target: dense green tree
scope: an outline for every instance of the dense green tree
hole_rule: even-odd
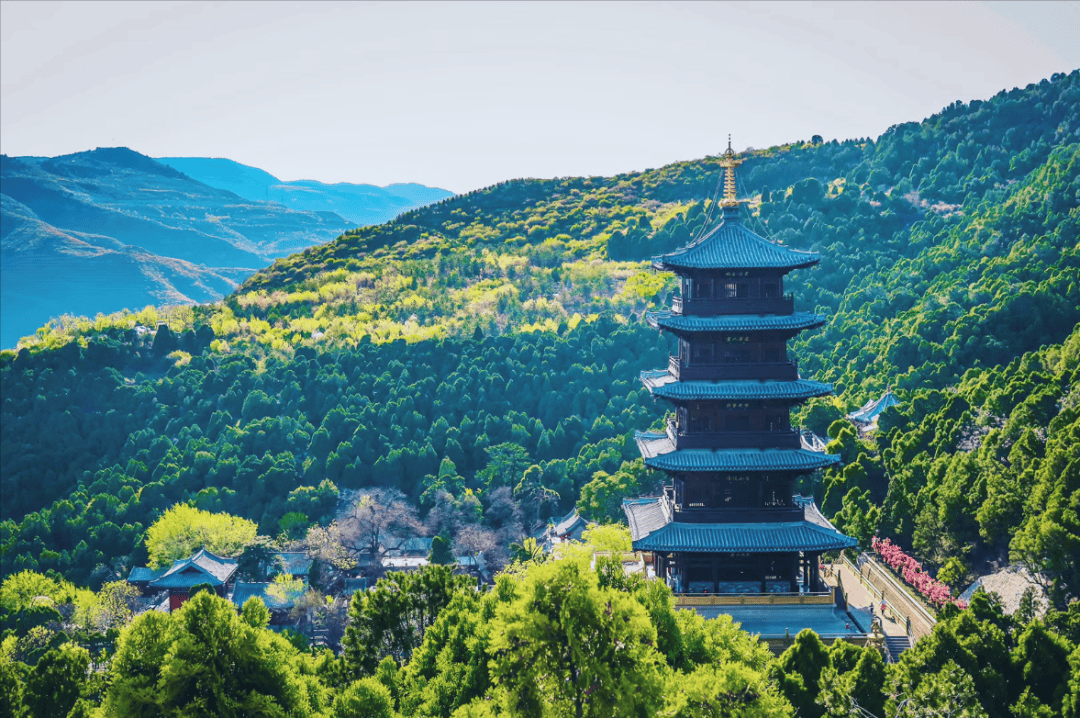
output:
[[[832,666],[829,652],[816,633],[809,629],[803,629],[795,638],[793,643],[779,658],[775,667],[776,678],[782,693],[791,703],[799,714],[815,718],[823,715],[823,709],[817,702],[817,698],[821,692],[821,679],[822,671]]]
[[[514,601],[498,608],[491,630],[492,677],[501,690],[508,711],[530,715],[617,716],[647,716],[655,712],[662,694],[659,669],[661,658],[652,647],[657,635],[642,607],[629,596],[611,589],[599,589],[595,575],[572,560],[532,566]]]
[[[345,666],[355,676],[371,675],[383,658],[388,656],[400,661],[406,661],[423,639],[425,633],[452,598],[456,590],[475,585],[475,580],[468,576],[454,576],[451,567],[431,565],[412,573],[392,572],[367,591],[355,594],[349,609],[349,622],[343,642]]]
[[[75,705],[87,684],[90,656],[86,648],[67,643],[45,653],[27,675],[23,699],[30,715],[36,718],[65,718]]]

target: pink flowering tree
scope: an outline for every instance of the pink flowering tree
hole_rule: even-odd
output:
[[[962,609],[967,607],[963,601],[952,598],[952,591],[949,586],[937,580],[924,571],[921,564],[905,553],[889,539],[880,540],[874,536],[872,540],[872,548],[881,557],[882,561],[901,577],[906,583],[914,588],[935,607],[940,607],[949,602]]]

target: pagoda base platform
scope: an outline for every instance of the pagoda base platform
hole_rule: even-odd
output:
[[[677,606],[682,610],[694,610],[708,620],[727,615],[745,631],[758,636],[778,655],[791,646],[800,631],[809,628],[819,635],[823,641],[830,642],[838,638],[859,646],[865,646],[868,640],[868,627],[864,627],[859,620],[848,611],[832,604],[827,605],[715,606]]]

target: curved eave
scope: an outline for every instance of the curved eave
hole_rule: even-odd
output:
[[[737,553],[806,552],[819,552],[856,547],[857,540],[832,529],[805,521],[793,522],[749,524],[695,524],[672,522],[632,542],[635,550],[670,552],[728,552]]]
[[[808,472],[837,464],[840,460],[840,456],[799,449],[685,449],[677,450],[667,433],[636,432],[635,439],[646,465],[655,469],[670,472],[776,472],[781,471]]]
[[[694,315],[678,315],[666,310],[657,312],[645,312],[644,317],[650,327],[681,333],[731,333],[753,331],[800,331],[822,327],[828,322],[826,316],[802,312],[786,315],[759,314],[698,316]]]
[[[812,266],[820,261],[820,254],[796,250],[768,240],[746,228],[736,216],[731,215],[698,240],[673,252],[653,257],[653,265],[664,270],[684,273],[695,270],[752,269],[771,269],[785,272]]]
[[[820,262],[820,255],[807,253],[807,258],[799,263],[782,265],[764,265],[756,263],[719,263],[711,264],[705,263],[699,264],[681,263],[664,255],[654,256],[651,262],[653,269],[683,275],[689,273],[714,270],[718,271],[729,270],[778,270],[786,273],[791,271],[813,267]]]
[[[832,388],[830,384],[805,380],[787,381],[772,380],[688,381],[678,381],[668,370],[642,371],[640,377],[643,384],[654,397],[675,401],[720,400],[784,400],[799,401],[832,394]]]

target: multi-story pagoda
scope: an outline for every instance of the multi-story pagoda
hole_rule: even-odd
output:
[[[839,462],[839,457],[802,448],[799,432],[790,425],[790,408],[811,398],[831,394],[831,385],[800,379],[796,361],[788,356],[786,343],[802,331],[825,325],[824,316],[794,310],[793,297],[782,290],[786,273],[818,264],[818,254],[794,250],[760,237],[742,224],[733,171],[738,162],[730,146],[720,162],[726,173],[721,222],[690,245],[653,259],[653,268],[678,274],[682,291],[671,310],[646,313],[647,323],[678,338],[678,355],[670,357],[667,369],[642,372],[641,379],[652,395],[669,401],[675,406],[663,433],[637,433],[637,442],[646,464],[671,476],[663,496],[624,501],[635,549],[652,553],[656,575],[665,579],[677,593],[801,593],[827,590],[817,573],[822,552],[856,546],[856,540],[840,533],[818,511],[811,500],[792,495],[796,477]]]

